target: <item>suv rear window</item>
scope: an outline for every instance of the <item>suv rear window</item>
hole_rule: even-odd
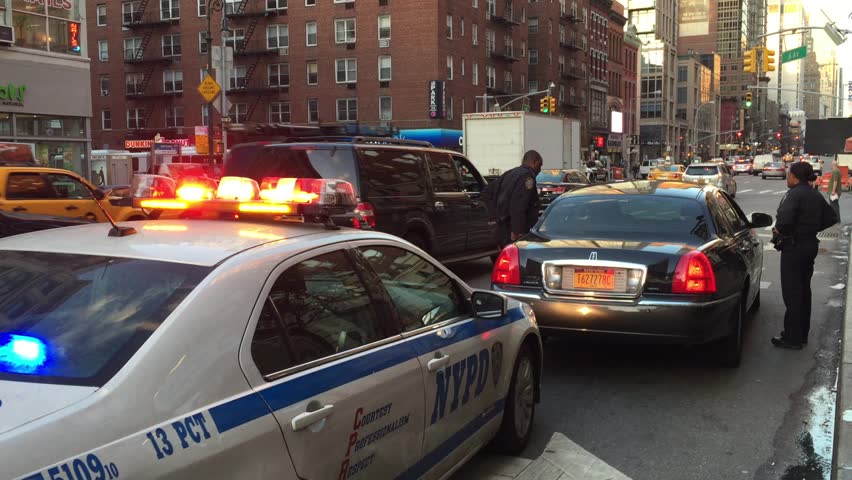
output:
[[[719,171],[717,166],[689,166],[685,173],[686,175],[697,176],[707,176],[718,175]]]
[[[176,263],[97,256],[36,252],[2,251],[0,262],[0,379],[74,385],[101,386],[124,365],[158,327],[209,272],[210,268]]]
[[[313,145],[296,144],[292,145],[248,145],[238,146],[232,149],[225,162],[223,175],[245,177],[253,179],[260,183],[264,177],[318,178],[345,180],[353,184],[357,195],[360,191],[358,182],[356,161],[353,147],[346,145]]]

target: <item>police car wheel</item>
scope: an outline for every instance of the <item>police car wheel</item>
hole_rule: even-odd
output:
[[[523,345],[515,362],[501,426],[493,444],[496,450],[509,454],[518,454],[526,447],[531,433],[535,410],[535,395],[536,369],[529,347]]]

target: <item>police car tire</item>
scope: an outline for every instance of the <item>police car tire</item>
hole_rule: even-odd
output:
[[[515,362],[512,374],[512,378],[504,408],[504,413],[501,426],[492,444],[494,449],[502,453],[515,455],[520,453],[526,446],[530,438],[534,421],[535,407],[534,392],[531,392],[533,396],[530,400],[530,419],[526,432],[518,432],[515,423],[517,397],[516,388],[519,378],[521,365],[529,365],[529,373],[532,377],[532,382],[529,387],[534,389],[537,377],[536,368],[531,349],[526,345],[522,345]]]

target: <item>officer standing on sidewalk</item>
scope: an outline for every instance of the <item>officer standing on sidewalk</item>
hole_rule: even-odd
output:
[[[497,223],[496,240],[501,249],[513,242],[529,231],[538,219],[540,207],[536,182],[536,177],[541,170],[543,163],[541,155],[536,150],[529,150],[524,154],[521,165],[506,172],[499,178],[488,185],[483,195],[484,200],[489,204]]]
[[[840,222],[839,198],[840,198],[842,185],[840,169],[836,158],[832,165],[832,171],[828,187],[828,192],[830,203],[834,210],[837,217],[837,221]]]
[[[807,342],[810,325],[811,305],[811,282],[815,259],[818,249],[817,233],[836,223],[836,217],[833,210],[819,192],[809,187],[809,182],[815,181],[816,177],[810,164],[803,162],[797,162],[790,167],[787,179],[788,191],[782,199],[778,208],[772,242],[777,250],[781,250],[781,263],[780,268],[783,300],[786,308],[784,319],[784,329],[779,336],[771,338],[775,347],[800,350]]]

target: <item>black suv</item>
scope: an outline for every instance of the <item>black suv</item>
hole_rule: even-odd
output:
[[[353,184],[359,202],[357,211],[369,227],[399,236],[420,247],[445,263],[494,255],[498,252],[494,234],[495,226],[480,195],[486,183],[473,165],[463,156],[456,152],[434,148],[429,143],[386,138],[375,139],[360,137],[348,140],[332,139],[299,140],[292,142],[255,142],[233,146],[225,158],[223,175],[253,178],[260,183],[267,177],[323,178],[344,180]],[[353,227],[367,227],[357,218],[349,221]]]

